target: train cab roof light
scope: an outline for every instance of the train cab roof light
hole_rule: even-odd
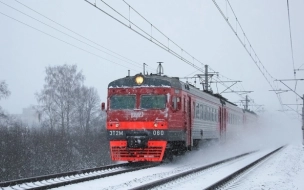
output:
[[[135,78],[135,82],[137,85],[141,85],[144,81],[144,77],[141,75],[136,75]]]

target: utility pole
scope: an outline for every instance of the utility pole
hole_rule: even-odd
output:
[[[208,65],[205,65],[205,90],[208,91]]]
[[[248,102],[250,102],[250,100],[248,100],[248,95],[246,95],[245,104],[245,110],[248,110]]]

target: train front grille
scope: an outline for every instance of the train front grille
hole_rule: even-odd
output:
[[[148,146],[145,148],[128,148],[127,145],[127,141],[111,141],[110,144],[111,154],[112,160],[117,161],[161,161],[163,157],[166,146],[166,141],[150,141],[148,142]]]

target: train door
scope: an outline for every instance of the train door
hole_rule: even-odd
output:
[[[220,136],[221,140],[225,140],[226,136],[226,132],[227,118],[227,111],[224,105],[221,107],[220,108],[219,114],[220,116]]]
[[[185,108],[186,122],[186,147],[191,147],[191,132],[192,134],[191,127],[191,121],[192,123],[191,118],[192,113],[191,111],[192,107],[191,109],[191,98],[190,96],[186,96],[185,99],[185,106],[186,104]]]
[[[223,110],[224,108],[224,114],[223,119],[224,117],[223,125],[222,136],[226,138],[226,133],[227,119],[227,110],[224,106]]]
[[[223,121],[222,114],[223,110],[222,112],[223,108],[221,107],[220,106],[219,113],[219,137],[220,139],[222,128],[223,128],[222,124],[223,126]]]

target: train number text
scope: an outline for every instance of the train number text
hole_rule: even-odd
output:
[[[163,136],[164,135],[164,131],[162,130],[153,130],[153,135],[156,136]]]
[[[110,136],[123,136],[123,134],[124,136],[123,131],[118,131],[110,130],[109,133]]]

